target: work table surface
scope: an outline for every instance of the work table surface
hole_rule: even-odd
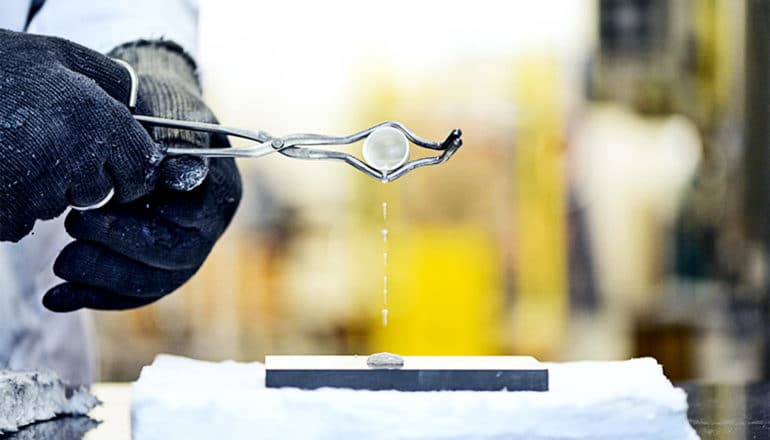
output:
[[[770,439],[770,382],[745,386],[737,385],[711,385],[692,383],[678,384],[688,393],[689,411],[688,416],[691,424],[703,440]],[[91,417],[102,422],[84,436],[85,440],[130,440],[130,384],[122,384],[100,383],[93,386],[92,391],[104,403],[91,412]],[[62,435],[69,430],[63,429],[58,431],[55,439],[80,440],[80,436]],[[73,420],[63,419],[57,422],[65,426]]]

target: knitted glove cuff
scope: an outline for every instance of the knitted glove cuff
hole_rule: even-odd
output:
[[[201,94],[199,82],[197,76],[197,66],[194,60],[182,47],[170,40],[138,40],[118,46],[107,54],[111,57],[123,59],[135,69],[139,75],[146,74],[173,81],[191,88],[191,92]]]
[[[196,73],[195,62],[176,44],[167,40],[150,41],[142,40],[123,45],[111,51],[110,55],[124,60],[133,66],[139,78],[139,86],[137,108],[137,113],[166,118],[189,120],[196,120],[202,122],[215,122],[214,116],[203,102],[201,96],[201,90]],[[190,143],[198,147],[209,147],[209,136],[205,134],[156,127],[151,133],[156,141],[166,144]]]
[[[179,45],[167,40],[141,40],[122,45],[112,50],[109,55],[124,60],[133,66],[139,78],[136,113],[165,118],[215,123],[216,119],[202,99],[194,61]],[[161,182],[166,187],[179,190],[188,190],[200,184],[206,176],[208,160],[184,156],[166,160],[161,170]],[[211,147],[211,137],[208,133],[159,127],[153,127],[149,131],[155,141],[166,147],[186,147],[207,148]]]

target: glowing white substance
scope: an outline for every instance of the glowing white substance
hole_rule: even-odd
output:
[[[409,159],[409,143],[405,135],[400,131],[391,127],[382,127],[371,133],[366,139],[363,146],[363,157],[368,164],[377,169],[385,172],[394,170],[402,166]]]

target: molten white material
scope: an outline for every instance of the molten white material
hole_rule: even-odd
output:
[[[366,162],[374,168],[385,172],[394,170],[402,166],[409,158],[409,143],[405,135],[400,131],[391,127],[383,127],[376,130],[369,135],[364,142],[362,153]]]

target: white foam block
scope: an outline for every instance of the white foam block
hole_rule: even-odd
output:
[[[543,365],[549,369],[550,392],[410,392],[382,391],[267,389],[264,385],[264,365],[229,362],[212,363],[162,355],[150,366],[144,368],[132,391],[132,431],[134,440],[219,438],[240,439],[403,439],[552,439],[559,438],[600,440],[647,439],[689,440],[698,438],[686,419],[687,402],[685,392],[672,386],[654,359],[648,358],[619,362],[586,362]]]

